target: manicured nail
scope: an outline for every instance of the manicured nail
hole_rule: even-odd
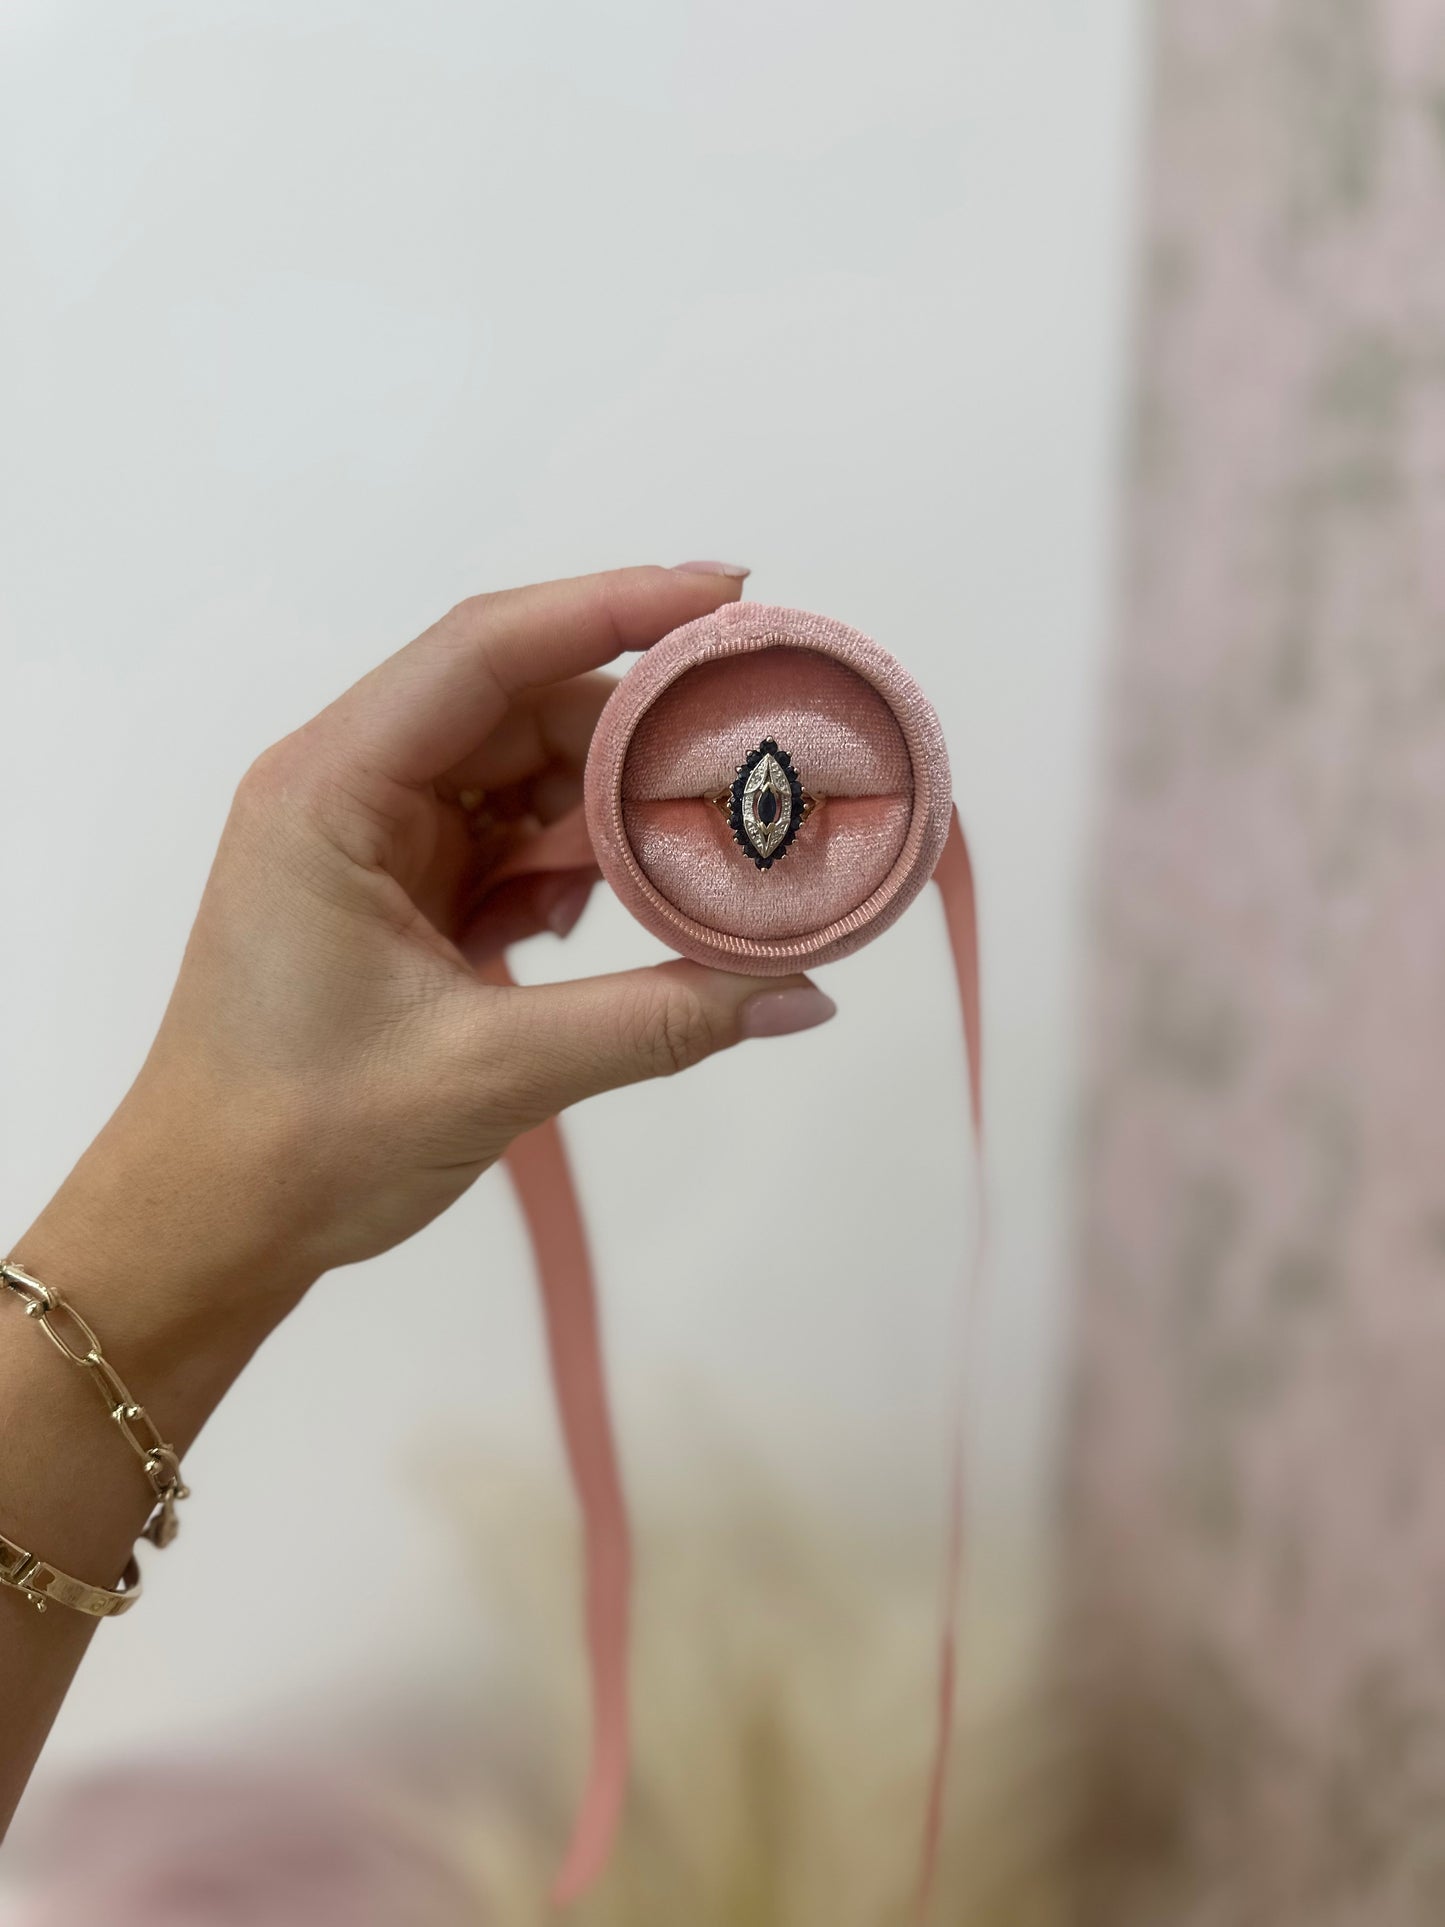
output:
[[[588,902],[592,888],[590,880],[580,879],[561,891],[546,913],[547,927],[560,938],[568,935],[578,922]]]
[[[736,580],[744,579],[752,572],[748,566],[713,560],[691,560],[672,566],[675,572],[720,576]]]
[[[813,1028],[831,1019],[837,1013],[834,1001],[814,985],[756,992],[743,1003],[739,1015],[739,1033],[745,1039],[786,1035]]]

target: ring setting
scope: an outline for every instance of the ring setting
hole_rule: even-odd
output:
[[[742,761],[730,786],[706,798],[722,813],[745,856],[762,872],[785,856],[803,823],[823,801],[804,789],[789,755],[772,738],[766,738]]]

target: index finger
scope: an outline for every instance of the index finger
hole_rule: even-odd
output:
[[[517,693],[566,679],[603,665],[624,650],[646,648],[672,629],[741,596],[742,574],[701,573],[689,568],[636,567],[471,597],[362,679],[317,718],[317,726],[336,737],[349,763],[404,783],[423,784],[457,765],[495,729]]]

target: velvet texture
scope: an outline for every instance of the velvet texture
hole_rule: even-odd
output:
[[[673,949],[700,962],[761,974],[783,974],[847,954],[891,924],[929,879],[944,844],[951,800],[947,758],[937,717],[907,672],[877,644],[846,625],[799,611],[742,602],[677,630],[642,657],[609,700],[595,734],[587,771],[587,827],[604,874],[631,913]],[[780,862],[761,872],[739,851],[721,814],[706,798],[727,786],[742,759],[767,736],[790,753],[804,787],[822,800]]]

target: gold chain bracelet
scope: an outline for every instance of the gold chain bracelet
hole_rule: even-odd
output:
[[[177,1453],[104,1355],[100,1341],[88,1322],[55,1290],[9,1259],[0,1262],[0,1284],[18,1298],[59,1351],[88,1375],[111,1418],[138,1459],[156,1503],[140,1535],[159,1548],[169,1544],[179,1528],[175,1507],[189,1495]],[[120,1589],[112,1592],[74,1580],[0,1537],[0,1583],[25,1591],[43,1610],[43,1595],[97,1616],[125,1611],[139,1594],[139,1574],[132,1559],[123,1576]]]

